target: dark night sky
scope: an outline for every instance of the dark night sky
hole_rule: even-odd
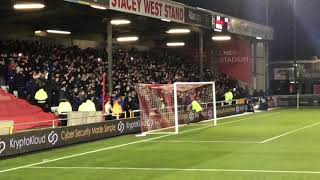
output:
[[[269,0],[269,25],[273,27],[275,31],[274,40],[271,44],[270,51],[270,56],[271,60],[288,60],[293,59],[294,49],[293,51],[294,37],[293,29],[294,25],[294,14],[297,17],[297,59],[309,59],[313,56],[317,56],[320,57],[320,15],[319,10],[320,4],[320,0],[297,0],[297,9],[295,13],[293,11],[292,0]],[[244,19],[256,22],[261,24],[265,24],[266,14],[266,0],[175,0],[183,3],[208,9]]]

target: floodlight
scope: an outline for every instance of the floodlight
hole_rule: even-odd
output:
[[[163,21],[167,22],[171,22],[171,20],[167,19],[160,19]]]
[[[114,19],[116,20],[111,20],[111,24],[114,25],[121,25],[130,24],[131,22],[131,21],[124,19]]]
[[[191,30],[189,29],[170,29],[170,30],[166,32],[169,34],[187,34],[191,32]]]
[[[180,47],[185,46],[185,43],[183,42],[168,42],[166,45],[169,47]]]
[[[107,8],[103,6],[97,5],[91,5],[92,8],[103,10],[106,10]]]
[[[231,36],[225,35],[216,35],[212,37],[212,40],[215,41],[227,41],[231,40]]]
[[[56,34],[61,34],[68,35],[72,33],[69,31],[55,30],[45,30],[49,33]]]
[[[44,4],[40,3],[26,3],[20,2],[19,4],[19,2],[13,5],[14,9],[18,10],[22,10],[35,9],[42,9],[46,6]]]
[[[136,36],[128,36],[126,37],[118,37],[117,40],[119,42],[131,42],[136,41],[140,38]]]

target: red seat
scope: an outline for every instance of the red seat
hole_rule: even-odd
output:
[[[52,126],[52,120],[58,119],[57,118],[54,114],[50,113],[46,113],[42,111],[42,109],[36,106],[31,105],[27,101],[20,99],[17,98],[11,94],[5,92],[1,90],[0,91],[0,121],[3,120],[7,120],[14,121],[14,131],[18,131],[36,128],[44,127],[48,127]],[[56,120],[55,125],[59,124]]]

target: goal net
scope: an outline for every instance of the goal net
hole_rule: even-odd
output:
[[[136,89],[138,94],[141,113],[141,126],[142,134],[159,134],[178,133],[180,125],[188,124],[208,120],[214,120],[214,124],[216,125],[216,111],[215,82],[190,82],[186,83],[178,82],[180,83],[168,84],[137,84]]]

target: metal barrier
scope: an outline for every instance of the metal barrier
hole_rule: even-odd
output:
[[[124,119],[128,118],[127,117],[127,112],[121,112],[123,113],[113,114],[112,115],[114,118],[115,116],[118,121],[122,115],[124,115]]]
[[[12,128],[10,128],[10,133],[14,133],[14,127],[16,127],[24,125],[34,125],[36,126],[38,124],[51,122],[51,128],[54,128],[62,124],[61,123],[61,122],[66,121],[71,122],[66,125],[71,126],[72,126],[84,124],[87,124],[104,121],[106,116],[110,115],[116,119],[116,120],[127,119],[127,112],[124,112],[120,114],[104,114],[101,112],[94,112],[98,114],[92,115],[91,116],[89,111],[88,113],[89,115],[85,116],[77,117],[72,116],[70,119],[70,116],[66,118],[60,118],[51,120],[47,120],[35,122],[22,123],[16,124],[12,124]],[[217,109],[220,107],[225,107],[238,104],[244,101],[246,99],[236,99],[238,100],[234,100],[230,103],[228,103],[224,101],[220,101],[216,102],[217,104]],[[133,111],[129,111],[128,113],[130,118],[134,118],[138,117],[141,111],[139,110],[135,110]],[[203,103],[201,104],[204,109],[207,109],[208,107],[212,107],[212,103]],[[187,106],[179,106],[180,110],[178,111],[184,111],[186,107]],[[172,109],[172,111],[174,111],[174,107],[167,107],[162,109]],[[93,121],[83,120],[85,119],[96,119]],[[27,129],[29,130],[24,130],[18,132],[28,131],[31,129]],[[41,128],[31,128],[34,129],[43,129],[43,127]],[[73,113],[80,113],[78,112],[70,112]],[[47,128],[49,127],[44,127]]]

